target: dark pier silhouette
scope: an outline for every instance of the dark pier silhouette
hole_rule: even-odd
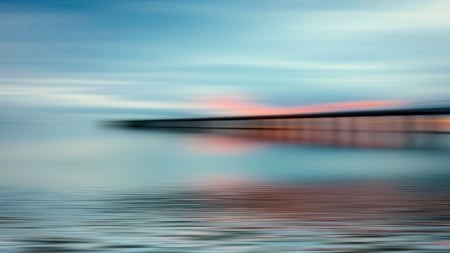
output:
[[[439,140],[438,134],[450,134],[450,106],[443,106],[439,107],[412,108],[348,111],[332,111],[312,113],[273,115],[237,116],[210,117],[138,120],[109,121],[106,125],[137,129],[153,129],[170,131],[195,132],[221,134],[237,137],[243,137],[272,142],[273,141],[308,144],[368,147],[388,147],[423,146],[434,146]]]

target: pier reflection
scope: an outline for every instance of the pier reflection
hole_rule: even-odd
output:
[[[281,143],[285,144],[323,146],[370,148],[448,148],[450,143],[450,119],[443,117],[399,117],[362,118],[347,118],[287,119],[245,121],[208,122],[192,124],[184,122],[168,126],[160,126],[148,128],[134,127],[129,128],[196,134],[204,134],[196,137],[203,140],[204,144],[208,143],[214,146],[220,146],[226,149],[236,146],[254,146],[260,144]]]

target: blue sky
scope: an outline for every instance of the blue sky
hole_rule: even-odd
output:
[[[450,1],[401,1],[397,0],[379,1],[286,0],[204,1],[197,0],[127,1],[0,1],[0,104],[9,108],[68,108],[110,111],[137,110],[160,115],[202,113],[215,113],[212,109],[194,102],[205,97],[237,96],[259,103],[281,106],[304,105],[333,102],[367,100],[448,101],[450,91]]]

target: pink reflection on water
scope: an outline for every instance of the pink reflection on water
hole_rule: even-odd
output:
[[[250,152],[256,149],[261,148],[265,146],[264,144],[251,139],[235,137],[231,136],[209,135],[193,135],[188,139],[189,145],[194,151],[205,153],[216,154],[233,154]]]
[[[418,189],[387,182],[373,182],[314,184],[307,185],[279,184],[272,184],[258,183],[254,181],[237,180],[230,184],[208,184],[195,188],[204,201],[211,204],[224,206],[224,210],[232,213],[236,212],[246,219],[280,219],[294,221],[331,221],[390,220],[415,219],[425,216],[446,217],[450,215],[450,203],[448,194],[431,194]],[[449,221],[423,220],[417,219],[416,224],[440,225],[445,226],[450,225]],[[224,215],[220,218],[226,220],[228,216]],[[235,215],[229,217],[235,220]]]
[[[200,135],[194,135],[188,139],[190,147],[195,151],[212,154],[234,154],[250,152],[264,147],[270,144],[279,143],[297,145],[328,146],[343,147],[366,148],[403,148],[415,144],[412,142],[420,136],[408,133],[371,132],[337,131],[328,130],[324,131],[284,129],[275,130],[257,129],[230,129],[225,132],[219,131],[209,130],[208,134]]]

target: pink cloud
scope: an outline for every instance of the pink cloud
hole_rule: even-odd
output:
[[[309,113],[329,111],[352,110],[373,109],[385,107],[392,107],[406,104],[402,101],[384,100],[366,100],[342,102],[338,102],[304,106],[277,107],[275,106],[260,104],[253,102],[241,96],[221,96],[219,97],[208,97],[200,99],[198,102],[201,106],[222,114],[243,115],[257,115],[280,114]]]

